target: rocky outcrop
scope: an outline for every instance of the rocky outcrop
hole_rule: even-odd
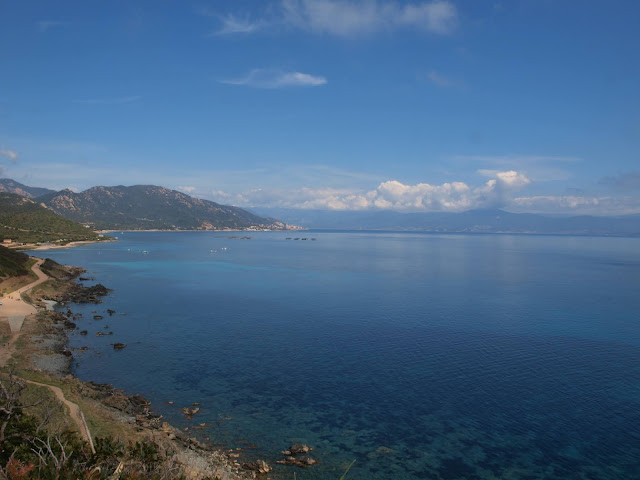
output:
[[[254,471],[260,474],[264,474],[269,473],[272,469],[265,461],[261,460],[254,460],[256,461],[245,463],[242,467],[248,470]]]
[[[278,464],[298,466],[299,467],[307,467],[318,463],[318,461],[305,454],[314,449],[306,444],[295,444],[280,453],[286,457],[284,459],[277,461]]]

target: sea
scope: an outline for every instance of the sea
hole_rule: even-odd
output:
[[[87,268],[87,285],[101,283],[113,290],[101,304],[72,305],[72,311],[83,314],[69,340],[72,348],[89,347],[86,352],[75,351],[74,374],[84,380],[110,383],[128,393],[146,396],[157,414],[205,442],[241,453],[243,459],[262,458],[275,467],[272,478],[304,480],[339,479],[355,459],[344,479],[445,480],[640,479],[640,238],[329,231],[289,232],[115,232],[116,241],[41,252],[58,262]],[[283,450],[296,443],[307,443],[317,464],[306,468],[278,465]],[[201,411],[188,419],[181,410],[198,402]],[[123,350],[113,350],[114,342],[127,344]]]

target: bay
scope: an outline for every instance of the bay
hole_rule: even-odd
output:
[[[70,335],[71,347],[90,346],[90,350],[76,356],[75,374],[81,379],[107,383],[150,398],[156,411],[181,428],[207,424],[198,434],[213,442],[274,463],[291,443],[310,443],[320,464],[304,470],[278,467],[280,478],[338,479],[353,459],[357,460],[347,479],[611,479],[640,477],[640,295],[640,238],[629,238],[303,231],[299,232],[117,232],[118,241],[41,253],[59,262],[86,267],[93,279],[114,290],[101,304],[71,307],[84,315],[78,326],[90,335]],[[202,410],[189,421],[179,409],[199,401]],[[127,343],[125,350],[113,351],[112,342]],[[95,337],[98,331],[114,331],[112,336]],[[109,308],[117,311],[112,317],[103,313]],[[105,318],[93,321],[94,310]]]

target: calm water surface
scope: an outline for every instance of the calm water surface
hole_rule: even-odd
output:
[[[89,346],[91,350],[77,356],[76,374],[83,379],[109,383],[151,399],[155,410],[180,427],[208,424],[199,434],[215,443],[233,447],[258,446],[247,453],[274,462],[289,444],[302,441],[315,447],[312,455],[322,463],[306,470],[278,467],[283,479],[337,479],[352,460],[357,459],[348,479],[640,479],[640,239],[501,235],[442,235],[334,232],[250,233],[251,239],[231,239],[229,233],[190,232],[168,233],[124,232],[118,242],[45,252],[58,262],[86,267],[94,278],[114,290],[103,304],[72,307],[85,315],[78,326],[89,331],[89,336],[71,335],[72,347]],[[200,401],[202,410],[191,421],[183,417],[179,408]],[[91,319],[96,308],[100,314],[110,307],[118,312],[101,320]],[[126,350],[112,351],[111,342],[127,343]],[[95,337],[108,324],[113,336]],[[289,240],[285,237],[305,237],[310,240]]]

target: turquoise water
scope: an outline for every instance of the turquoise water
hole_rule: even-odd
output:
[[[151,399],[155,410],[180,427],[207,426],[194,432],[216,444],[244,448],[248,456],[264,458],[273,463],[290,443],[303,442],[315,446],[312,456],[321,462],[312,468],[278,467],[281,478],[338,479],[351,460],[357,459],[348,479],[629,479],[640,477],[640,239],[538,236],[323,232],[251,233],[251,240],[228,238],[232,233],[190,232],[118,233],[119,241],[45,253],[61,263],[84,266],[96,280],[113,289],[103,304],[72,307],[85,315],[78,327],[89,330],[89,336],[71,335],[71,346],[90,346],[90,351],[77,355],[76,374],[83,379],[109,383]],[[202,409],[191,421],[183,416],[179,408],[199,401]],[[113,351],[111,342],[127,343],[125,350]],[[113,336],[95,337],[107,325]],[[108,307],[118,311],[111,318],[104,313]],[[105,316],[94,321],[92,309]],[[305,237],[310,240],[289,240],[285,237]]]

